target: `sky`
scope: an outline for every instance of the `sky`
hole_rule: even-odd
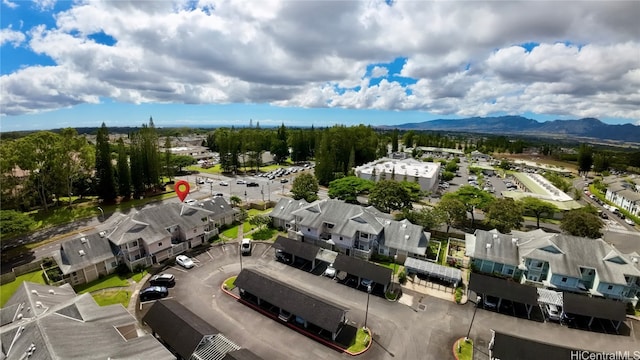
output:
[[[51,129],[66,127],[139,126],[152,116],[156,126],[248,126],[250,121],[261,126],[319,126],[359,124],[386,125],[477,116],[521,115],[540,121],[594,117],[611,124],[640,123],[640,1],[427,1],[379,0],[357,1],[267,0],[110,0],[106,1],[0,0],[0,131]]]

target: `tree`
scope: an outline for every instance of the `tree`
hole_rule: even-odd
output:
[[[399,210],[412,207],[411,197],[408,190],[401,184],[395,181],[389,180],[379,180],[372,189],[369,196],[369,204],[375,207],[379,210],[388,213],[394,210]]]
[[[441,213],[443,217],[443,221],[447,224],[447,234],[449,231],[451,226],[460,223],[464,222],[466,219],[466,208],[464,204],[459,200],[453,197],[444,197],[437,203],[436,207]]]
[[[182,173],[183,169],[184,168],[188,166],[192,165],[196,163],[196,161],[193,157],[186,155],[173,155],[171,158],[171,166],[173,169],[177,169],[177,173]]]
[[[271,218],[267,215],[255,215],[249,218],[249,223],[252,225],[256,226],[257,228],[261,228],[267,226],[271,223]]]
[[[116,197],[116,191],[113,168],[111,160],[111,151],[109,143],[109,136],[108,129],[103,122],[101,128],[97,131],[96,146],[96,171],[97,185],[96,189],[99,197],[106,202],[112,202]]]
[[[230,197],[230,202],[233,207],[238,207],[242,202],[241,198],[238,196],[234,195]]]
[[[173,170],[171,162],[172,153],[171,152],[171,147],[172,147],[171,143],[170,136],[166,136],[165,141],[164,147],[165,151],[164,156],[164,170],[165,176],[167,176],[169,181],[171,181],[171,179],[174,174],[173,175]]]
[[[391,144],[392,148],[391,151],[393,152],[397,152],[399,148],[399,133],[398,129],[394,129],[392,132],[391,139]]]
[[[517,202],[510,198],[497,198],[487,206],[485,213],[485,221],[498,230],[503,233],[508,233],[514,228],[518,229],[524,220],[523,217],[523,211],[521,205]]]
[[[295,200],[304,199],[308,202],[312,202],[318,199],[318,194],[319,188],[317,179],[312,175],[308,173],[305,173],[300,175],[295,178],[292,184],[291,192]]]
[[[24,213],[13,210],[0,210],[0,234],[3,235],[21,233],[28,231],[35,222],[30,216]]]
[[[526,197],[520,201],[523,207],[524,213],[529,213],[533,214],[536,218],[537,222],[537,228],[540,228],[540,219],[543,214],[546,214],[547,217],[551,217],[560,210],[555,205],[545,201],[539,199],[534,197]]]
[[[602,235],[600,231],[603,225],[602,220],[597,215],[583,209],[579,209],[575,210],[572,210],[565,213],[561,221],[560,228],[571,235],[592,238],[598,238]]]
[[[125,198],[129,198],[131,194],[131,181],[130,170],[127,153],[125,147],[124,142],[121,137],[118,141],[118,160],[117,164],[118,186],[118,191],[119,195]]]
[[[580,174],[586,175],[590,171],[593,164],[593,158],[592,149],[589,145],[585,144],[581,144],[578,151],[578,169]]]
[[[472,221],[471,225],[473,226],[475,220],[474,213],[474,209],[484,209],[495,199],[490,194],[472,186],[466,185],[461,187],[455,192],[448,193],[443,196],[443,199],[448,198],[454,198],[459,200],[464,205],[467,212],[471,215]]]
[[[288,158],[289,154],[289,148],[287,144],[287,133],[286,128],[283,123],[280,128],[278,128],[276,136],[276,140],[271,144],[271,148],[270,150],[276,162],[279,164],[283,163]]]
[[[424,207],[419,210],[415,211],[410,209],[402,209],[402,216],[409,221],[414,224],[419,225],[426,229],[433,229],[438,227],[445,222],[445,215],[439,208],[432,208]]]
[[[359,178],[355,176],[349,176],[331,181],[329,184],[328,196],[333,199],[334,198],[340,199],[348,203],[358,203],[357,196],[367,193],[373,188],[375,182],[368,180]]]
[[[441,180],[444,181],[448,181],[452,180],[455,176],[455,174],[451,172],[445,171],[441,174]]]

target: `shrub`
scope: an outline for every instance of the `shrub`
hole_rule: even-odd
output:
[[[402,271],[398,276],[398,280],[400,283],[401,284],[406,284],[407,280],[407,275],[405,271]]]
[[[461,301],[463,293],[463,291],[462,287],[457,287],[455,291],[455,302],[459,304]]]

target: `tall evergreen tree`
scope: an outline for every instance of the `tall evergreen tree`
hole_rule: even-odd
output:
[[[96,146],[96,165],[97,193],[99,198],[106,202],[112,202],[116,197],[116,191],[113,170],[113,166],[111,160],[111,152],[109,142],[109,136],[108,129],[103,122],[97,133]]]
[[[165,140],[164,149],[165,149],[164,156],[164,173],[168,178],[170,182],[173,175],[173,168],[171,162],[171,146],[172,148],[170,137],[166,136]]]
[[[592,149],[589,145],[581,144],[579,148],[578,155],[578,167],[579,173],[587,175],[590,170],[593,164],[593,158]]]
[[[137,197],[143,195],[145,191],[143,168],[143,160],[141,144],[141,138],[140,133],[136,132],[130,135],[130,171],[131,183],[133,188],[134,194]]]
[[[131,194],[131,183],[130,170],[127,152],[122,137],[118,141],[118,160],[117,164],[118,186],[118,191],[119,195],[125,198],[129,198]]]
[[[399,148],[399,134],[398,129],[394,129],[391,136],[392,150],[392,152],[397,152]]]

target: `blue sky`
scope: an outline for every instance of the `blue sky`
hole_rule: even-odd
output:
[[[553,8],[537,2],[487,2],[345,1],[263,1],[223,2],[215,0],[181,1],[65,1],[47,0],[21,1],[1,0],[0,131],[47,129],[74,126],[137,126],[152,116],[158,126],[198,126],[247,125],[250,118],[264,126],[324,126],[336,124],[390,125],[444,118],[451,119],[478,116],[521,115],[541,121],[595,117],[612,124],[640,123],[640,30],[636,24],[640,11],[639,2],[555,2]]]

